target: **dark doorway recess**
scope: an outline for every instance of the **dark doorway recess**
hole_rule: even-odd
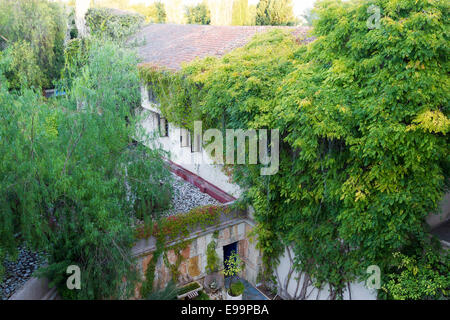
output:
[[[232,243],[223,247],[224,259],[224,268],[226,268],[225,261],[227,261],[233,252],[236,252],[237,254],[237,246],[238,242],[233,242],[235,243]]]

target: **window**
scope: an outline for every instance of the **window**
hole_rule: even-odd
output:
[[[158,104],[157,98],[152,88],[148,88],[147,93],[148,91],[148,96],[149,102],[154,104]]]
[[[189,147],[190,145],[190,134],[189,130],[188,130],[184,128],[180,128],[180,143],[181,147]]]
[[[158,126],[160,137],[168,137],[169,133],[169,125],[167,120],[163,117],[162,118],[159,114],[157,115],[158,119]]]
[[[190,134],[191,142],[192,140],[191,147],[191,151],[192,153],[196,152],[200,152],[201,150],[201,135],[196,134],[195,138],[193,134]]]

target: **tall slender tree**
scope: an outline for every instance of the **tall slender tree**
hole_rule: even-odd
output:
[[[291,25],[295,24],[296,20],[294,16],[293,11],[292,0],[260,0],[257,6],[256,17],[256,25]]]

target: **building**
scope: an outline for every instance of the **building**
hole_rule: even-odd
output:
[[[254,35],[277,27],[255,26],[215,26],[193,25],[152,24],[143,28],[133,39],[142,44],[138,50],[143,65],[149,64],[158,68],[175,72],[180,69],[183,63],[187,63],[195,59],[210,56],[220,57],[234,49],[244,46]],[[168,161],[173,172],[195,185],[227,207],[242,193],[239,187],[229,181],[229,177],[222,171],[222,165],[214,164],[201,147],[196,147],[193,141],[194,137],[192,133],[169,122],[161,115],[156,97],[151,90],[145,85],[141,86],[142,110],[147,114],[143,126],[148,133],[157,135],[157,143],[170,154]],[[246,266],[242,277],[256,286],[261,260],[260,254],[255,243],[250,241],[249,235],[255,223],[247,212],[240,212],[234,216],[222,219],[219,224],[206,230],[193,231],[190,236],[193,241],[182,253],[187,262],[180,265],[181,278],[197,280],[205,276],[206,256],[206,247],[212,240],[213,234],[216,233],[217,253],[223,262],[231,250],[237,250]],[[140,257],[143,274],[145,272],[155,249],[155,239],[147,239],[140,242],[134,249],[135,255]],[[158,261],[155,276],[163,285],[169,281],[169,271],[162,261]],[[308,28],[288,28],[299,37],[306,37]],[[176,258],[173,251],[169,251],[168,260],[175,263]]]
[[[221,57],[232,50],[243,46],[257,33],[265,32],[275,27],[239,26],[159,25],[147,25],[133,39],[144,43],[139,48],[139,54],[143,63],[174,72],[180,69],[183,63],[187,63],[195,59],[210,56]],[[141,89],[142,109],[148,111],[149,115],[143,124],[147,132],[152,133],[157,132],[157,143],[166,151],[170,152],[169,162],[174,172],[191,182],[216,199],[227,205],[240,195],[241,191],[238,186],[230,182],[221,165],[215,164],[201,148],[196,147],[194,134],[167,121],[161,114],[158,108],[158,102],[153,92],[144,84]],[[194,279],[200,279],[205,276],[204,270],[206,257],[205,252],[207,244],[211,241],[213,232],[218,232],[218,253],[223,260],[228,246],[235,245],[248,267],[242,276],[256,286],[261,264],[261,256],[254,243],[250,242],[249,235],[254,225],[250,207],[248,211],[222,222],[213,228],[192,233],[193,244],[183,252],[188,263],[181,267],[185,275]],[[278,288],[278,294],[283,298],[298,298],[299,288],[306,288],[306,299],[328,299],[330,294],[326,284],[320,291],[314,287],[308,276],[303,273],[298,273],[292,269],[292,254],[287,247],[275,274],[282,286]],[[343,299],[376,299],[377,295],[375,290],[367,288],[364,283],[349,283]],[[145,270],[155,248],[151,241],[142,241],[134,252],[141,257],[142,267]],[[307,36],[308,29],[303,27],[293,27],[289,29],[295,36],[304,41],[311,41]],[[440,220],[430,218],[430,225],[436,225],[448,218],[448,205],[443,204],[444,211]],[[160,262],[158,274],[166,280],[168,272]],[[173,262],[175,257],[171,254]]]

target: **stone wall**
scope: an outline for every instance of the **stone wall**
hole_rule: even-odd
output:
[[[221,260],[221,265],[223,265],[223,247],[232,243],[237,242],[238,252],[245,264],[245,268],[241,276],[251,283],[256,284],[257,276],[261,262],[260,253],[256,248],[256,242],[251,240],[249,235],[253,227],[253,223],[246,219],[238,218],[202,232],[192,234],[185,249],[181,251],[183,259],[178,269],[180,273],[178,280],[179,285],[195,280],[202,280],[206,274],[205,269],[207,264],[206,251],[207,246],[213,240],[213,233],[218,232],[216,251]],[[156,265],[154,284],[155,288],[164,288],[171,279],[172,275],[170,270],[166,265],[162,256],[160,256]],[[138,257],[138,265],[140,269],[142,280],[145,281],[145,273],[152,258],[155,247],[151,248],[153,242],[149,242],[149,250],[140,250],[142,253]],[[172,249],[167,252],[167,259],[170,264],[176,264],[177,256]],[[140,298],[140,284],[136,290],[135,298]],[[171,247],[172,243],[167,246]]]

